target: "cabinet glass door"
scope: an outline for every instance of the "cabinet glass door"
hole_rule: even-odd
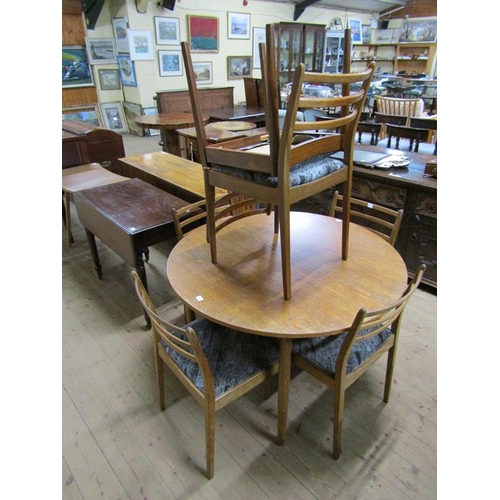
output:
[[[327,33],[326,34],[325,46],[324,61],[323,72],[338,73],[343,71],[344,59],[343,49],[344,43],[344,38],[343,33]]]

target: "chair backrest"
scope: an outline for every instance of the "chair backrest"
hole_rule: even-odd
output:
[[[258,200],[230,192],[219,197],[215,201],[215,213],[216,233],[231,223],[246,217],[261,213],[270,213],[270,206],[260,207]],[[202,224],[206,224],[207,209],[206,204],[206,200],[204,199],[178,209],[172,208],[173,219],[177,237],[180,241],[187,232]]]
[[[265,90],[263,80],[251,77],[243,77],[244,85],[246,106],[255,107],[265,107]]]
[[[399,98],[383,96],[375,96],[377,108],[377,112],[385,114],[406,116],[408,120],[404,125],[409,125],[409,118],[421,116],[424,109],[424,102],[422,99],[406,98]]]
[[[422,264],[418,269],[409,285],[407,287],[402,297],[390,306],[376,310],[368,311],[363,307],[359,310],[343,343],[336,361],[335,374],[345,374],[351,351],[356,343],[363,342],[380,334],[385,334],[388,328],[394,337],[393,343],[397,344],[400,327],[400,322],[401,316],[409,301],[419,285],[426,268],[426,264]],[[360,373],[364,372],[371,363],[363,363],[349,375],[353,379],[358,378]]]
[[[375,68],[375,63],[371,62],[364,71],[356,73],[324,73],[308,72],[302,63],[295,68],[291,91],[287,104],[287,110],[279,144],[278,169],[278,178],[282,180],[284,186],[289,184],[290,167],[311,158],[344,150],[344,164],[352,166],[355,134]],[[267,69],[269,73],[266,77],[271,83],[278,79],[275,61],[275,45],[274,26],[266,25]],[[306,121],[310,109],[320,109],[340,110],[341,116],[333,115],[321,120],[321,132],[297,144],[295,136],[302,133],[307,135],[318,128],[318,123],[313,116],[313,121]],[[303,88],[309,84],[324,86],[326,92],[320,97],[304,95]],[[304,121],[296,121],[296,114],[299,109],[304,113]],[[268,107],[276,106],[276,102],[272,100],[268,94]]]
[[[208,362],[195,332],[191,327],[181,328],[165,320],[158,315],[150,297],[143,284],[137,272],[135,270],[131,272],[134,282],[136,293],[152,324],[154,345],[155,353],[159,349],[158,345],[161,341],[168,346],[170,352],[179,357],[175,362],[170,354],[168,359],[164,360],[191,394],[200,404],[206,398],[215,398],[215,392],[213,375],[210,369]],[[181,357],[194,363],[198,366],[203,378],[203,392],[187,377],[179,367]]]
[[[362,222],[367,228],[387,241],[394,247],[401,224],[403,216],[403,210],[393,210],[384,206],[351,197],[351,209],[350,213],[352,222]],[[343,208],[343,196],[337,191],[335,191],[330,209],[329,215],[335,217],[342,214]]]

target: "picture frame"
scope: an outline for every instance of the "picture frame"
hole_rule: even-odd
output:
[[[344,28],[343,27],[342,19],[339,17],[335,17],[333,27],[334,27],[334,31],[343,31]]]
[[[122,86],[130,86],[135,87],[137,86],[137,82],[134,63],[129,56],[122,55],[118,55],[117,60]]]
[[[371,43],[371,25],[367,24],[369,25],[362,25],[362,43],[367,45]]]
[[[93,75],[89,62],[86,47],[79,45],[71,45],[67,46],[62,46],[62,88],[66,88],[87,87],[94,86]]]
[[[121,89],[121,84],[119,70],[117,69],[99,69],[98,73],[100,85],[101,90],[105,91],[108,90],[117,90]]]
[[[63,108],[62,111],[62,120],[72,120],[82,122],[100,127],[103,127],[103,123],[102,118],[99,107],[96,103],[95,105],[87,105]]]
[[[198,52],[219,53],[219,19],[215,17],[205,16],[197,16],[188,14],[187,18],[188,24],[188,39],[191,52]]]
[[[251,15],[246,13],[232,12],[228,12],[228,39],[250,39],[250,23]]]
[[[435,43],[437,38],[437,17],[429,17],[425,18],[411,18],[405,19],[401,28],[398,43],[420,43],[424,42],[431,43]]]
[[[114,38],[97,38],[85,37],[86,45],[90,64],[96,65],[99,64],[103,64],[116,63],[116,51]]]
[[[128,29],[127,32],[130,57],[132,61],[145,60],[154,60],[152,39],[151,32],[147,30],[134,30]]]
[[[159,45],[180,45],[180,27],[179,18],[154,16],[154,20],[155,24],[156,44]]]
[[[142,109],[142,105],[126,101],[124,101],[123,106],[125,117],[127,124],[129,132],[140,137],[145,137],[144,129],[137,124],[133,119],[140,117],[143,113]]]
[[[227,78],[230,80],[241,79],[246,76],[252,76],[252,56],[228,56],[227,59],[228,74]]]
[[[348,27],[350,28],[351,32],[351,40],[353,44],[361,44],[363,43],[362,38],[362,26],[360,18],[348,17]]]
[[[116,49],[117,53],[129,53],[128,34],[127,32],[128,28],[128,24],[126,18],[122,17],[120,18],[113,18],[112,22]]]
[[[149,116],[158,114],[158,111],[156,107],[144,107],[143,110],[143,114]],[[147,136],[156,136],[161,135],[161,131],[158,129],[145,129],[145,132]]]
[[[261,65],[259,47],[260,42],[266,43],[266,32],[265,28],[259,27],[254,27],[253,30],[253,69],[260,69]]]
[[[183,65],[182,54],[180,50],[175,51],[173,50],[159,50],[158,53],[159,71],[160,77],[177,76],[183,76]]]
[[[372,43],[379,44],[391,44],[394,36],[394,29],[378,29],[373,31],[373,35],[372,37],[373,39]]]
[[[104,127],[110,130],[120,133],[128,133],[128,129],[126,120],[124,114],[123,107],[121,102],[117,101],[117,102],[104,103],[100,103],[99,105],[103,120]]]
[[[203,62],[193,62],[193,71],[195,76],[195,80],[198,86],[199,85],[213,84],[213,69],[212,62],[208,61]]]

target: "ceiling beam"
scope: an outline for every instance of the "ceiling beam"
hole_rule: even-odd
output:
[[[308,6],[310,6],[320,1],[321,0],[305,0],[295,5],[294,14],[294,21],[296,21]]]

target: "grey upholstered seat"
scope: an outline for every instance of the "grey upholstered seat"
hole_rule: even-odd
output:
[[[251,376],[260,372],[264,369],[271,369],[272,365],[278,361],[279,352],[277,343],[267,338],[239,332],[216,324],[203,318],[199,318],[188,324],[184,328],[190,327],[194,329],[214,377],[215,395],[217,397],[235,387],[241,382],[248,380]],[[174,361],[184,373],[203,394],[204,391],[203,377],[198,363],[190,360],[173,349],[162,339],[160,343]]]

